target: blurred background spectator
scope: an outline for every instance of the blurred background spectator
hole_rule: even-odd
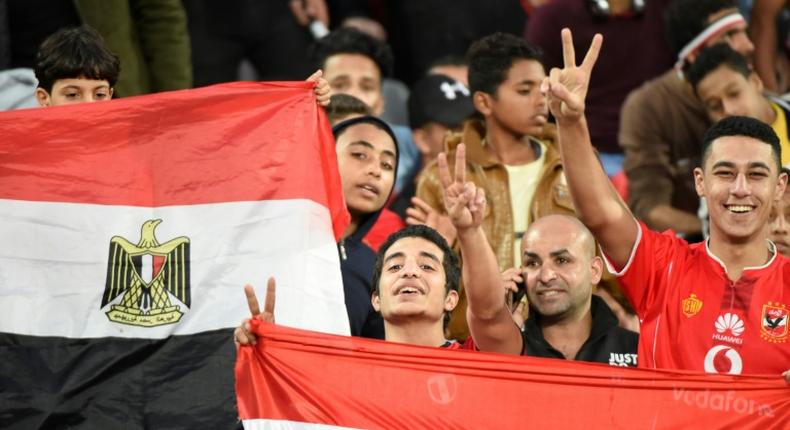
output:
[[[4,69],[23,68],[32,68],[37,50],[44,39],[59,29],[78,26],[84,24],[94,28],[101,34],[108,49],[120,57],[123,69],[115,89],[116,96],[120,97],[144,94],[153,92],[188,88],[192,87],[192,70],[190,64],[190,47],[184,10],[179,0],[1,0],[0,5],[0,20],[5,13],[6,21],[0,21],[0,41],[4,41],[10,54],[5,54]]]
[[[329,26],[329,15],[323,0],[297,1],[284,0],[272,1],[244,0],[182,0],[188,19],[189,34],[192,41],[192,60],[195,87],[238,80],[242,59],[247,61],[254,67],[254,74],[245,76],[250,79],[267,80],[301,80],[313,71],[307,56],[308,49],[314,39],[309,30],[310,21],[316,21]]]
[[[386,15],[385,27],[388,31],[391,45],[398,61],[396,65],[395,76],[409,84],[416,82],[424,74],[435,60],[446,55],[456,55],[463,56],[472,42],[496,31],[520,35],[523,31],[527,15],[518,0],[400,0],[384,2]]]
[[[529,20],[525,35],[526,39],[543,48],[546,71],[563,65],[561,40],[557,36],[564,27],[572,29],[574,36],[574,47],[579,65],[594,35],[599,32],[604,36],[605,47],[601,52],[592,75],[587,101],[586,113],[589,124],[592,143],[598,151],[607,174],[611,177],[619,173],[622,168],[623,155],[617,140],[621,106],[629,92],[647,80],[660,74],[673,64],[671,53],[663,35],[663,14],[670,0],[594,0],[590,1],[570,0],[553,0],[535,9]]]

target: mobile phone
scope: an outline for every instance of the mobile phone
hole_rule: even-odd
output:
[[[508,299],[510,309],[513,310],[523,298],[526,293],[526,286],[523,281],[516,284],[518,289],[516,292],[510,292],[508,295],[509,301]]]

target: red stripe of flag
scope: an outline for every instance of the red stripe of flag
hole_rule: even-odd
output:
[[[275,83],[236,83],[95,103],[4,112],[0,113],[0,199],[154,207],[240,201],[292,199],[309,199],[330,208],[336,236],[340,235],[348,221],[337,168],[333,139],[323,111],[316,103],[311,82],[279,82]],[[320,157],[305,156],[312,151]]]

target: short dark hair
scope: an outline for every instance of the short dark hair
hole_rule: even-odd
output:
[[[370,58],[377,66],[383,78],[388,76],[392,73],[393,63],[393,54],[389,45],[353,28],[341,28],[331,32],[326,36],[320,39],[313,45],[311,55],[315,63],[317,68],[323,68],[327,59],[332,56],[342,54],[358,54]]]
[[[508,71],[517,60],[532,60],[542,63],[542,51],[522,38],[513,35],[498,32],[475,41],[470,47],[467,53],[469,87],[472,93],[479,91],[494,95],[499,85],[506,80]]]
[[[82,78],[108,81],[110,87],[115,87],[120,71],[120,62],[119,57],[108,50],[105,46],[102,38],[96,30],[87,26],[60,29],[46,38],[40,46],[36,55],[35,74],[38,80],[38,86],[50,93],[55,82],[61,79]]]
[[[701,33],[709,24],[707,21],[711,15],[720,11],[736,7],[734,0],[674,0],[667,8],[665,15],[665,24],[666,28],[665,33],[671,49],[677,54],[691,41]]]
[[[692,65],[691,65],[687,74],[689,81],[696,92],[697,86],[706,76],[724,65],[747,78],[753,73],[747,61],[742,55],[735,51],[727,44],[718,44],[702,50]]]
[[[372,115],[371,109],[362,101],[356,97],[346,94],[335,94],[330,97],[330,101],[329,105],[325,107],[325,111],[330,124],[334,125],[334,124],[350,115],[358,115],[363,116],[368,115]]]
[[[730,136],[741,136],[755,139],[770,145],[772,149],[772,154],[777,166],[777,172],[781,172],[781,148],[779,138],[770,126],[754,118],[742,116],[733,116],[722,119],[711,127],[704,135],[701,154],[702,166],[704,168],[705,162],[710,152],[712,144],[718,138]]]
[[[377,256],[372,282],[373,290],[373,294],[379,295],[379,284],[385,256],[390,247],[400,240],[406,238],[415,237],[422,238],[436,245],[444,253],[442,264],[446,279],[445,290],[445,294],[454,291],[458,292],[460,288],[461,275],[458,257],[445,240],[437,231],[430,227],[423,225],[410,225],[390,235],[380,247]],[[449,313],[445,313],[445,328],[449,320]]]

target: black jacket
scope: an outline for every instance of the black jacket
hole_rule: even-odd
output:
[[[345,301],[350,324],[351,335],[371,338],[384,339],[384,331],[383,320],[380,314],[374,310],[371,303],[372,281],[376,259],[376,254],[371,248],[361,241],[379,218],[380,210],[367,216],[356,231],[338,244],[345,297]]]
[[[611,364],[609,365],[635,367],[637,363],[638,333],[619,327],[617,318],[611,310],[600,297],[593,295],[591,300],[592,326],[590,335],[578,352],[574,360]],[[533,311],[527,319],[523,333],[524,346],[522,355],[551,358],[565,358],[563,354],[550,345],[544,338],[538,323],[539,316]]]

